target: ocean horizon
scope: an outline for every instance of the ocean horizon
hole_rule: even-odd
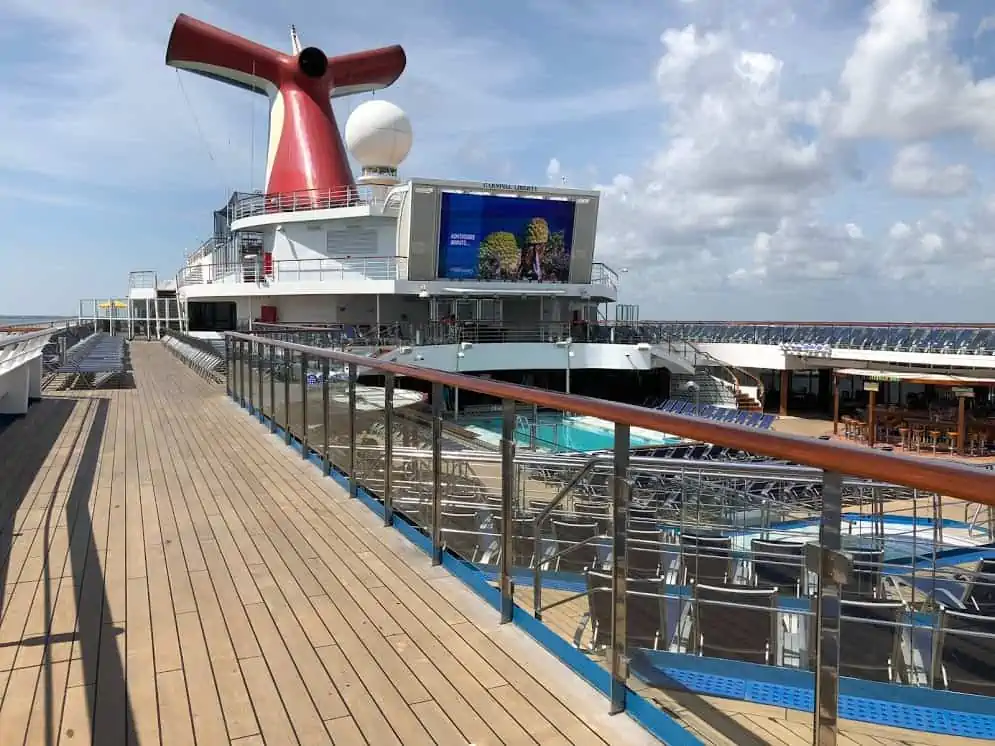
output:
[[[17,326],[44,323],[48,323],[65,320],[72,318],[71,316],[47,315],[21,315],[17,316],[11,315],[0,315],[0,326]]]

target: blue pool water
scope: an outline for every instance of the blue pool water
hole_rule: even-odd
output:
[[[614,436],[612,430],[593,427],[579,422],[568,416],[557,413],[540,415],[536,436],[538,449],[556,452],[586,452],[611,449],[614,443]],[[501,432],[501,417],[483,417],[461,420],[460,424],[472,431],[499,439]],[[664,446],[679,443],[681,438],[662,436],[656,439],[651,439],[630,435],[630,443],[631,447]],[[528,426],[523,420],[519,420],[516,432],[516,441],[524,446],[530,446],[531,434]]]

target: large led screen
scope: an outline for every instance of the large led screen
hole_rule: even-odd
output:
[[[441,205],[438,277],[450,279],[566,283],[569,277],[575,206],[572,201],[550,200],[443,192]]]

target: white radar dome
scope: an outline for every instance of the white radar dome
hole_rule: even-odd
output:
[[[364,169],[381,168],[396,170],[410,152],[413,140],[413,135],[410,120],[401,108],[385,100],[374,99],[365,102],[356,108],[347,120],[344,134],[347,147],[354,158]]]

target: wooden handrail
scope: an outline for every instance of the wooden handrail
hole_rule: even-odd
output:
[[[961,465],[886,453],[852,445],[778,433],[668,413],[663,411],[546,390],[421,367],[390,362],[333,350],[312,347],[234,332],[225,332],[226,338],[264,345],[386,373],[413,378],[482,394],[643,428],[862,478],[901,485],[984,504],[995,506],[995,473]]]

